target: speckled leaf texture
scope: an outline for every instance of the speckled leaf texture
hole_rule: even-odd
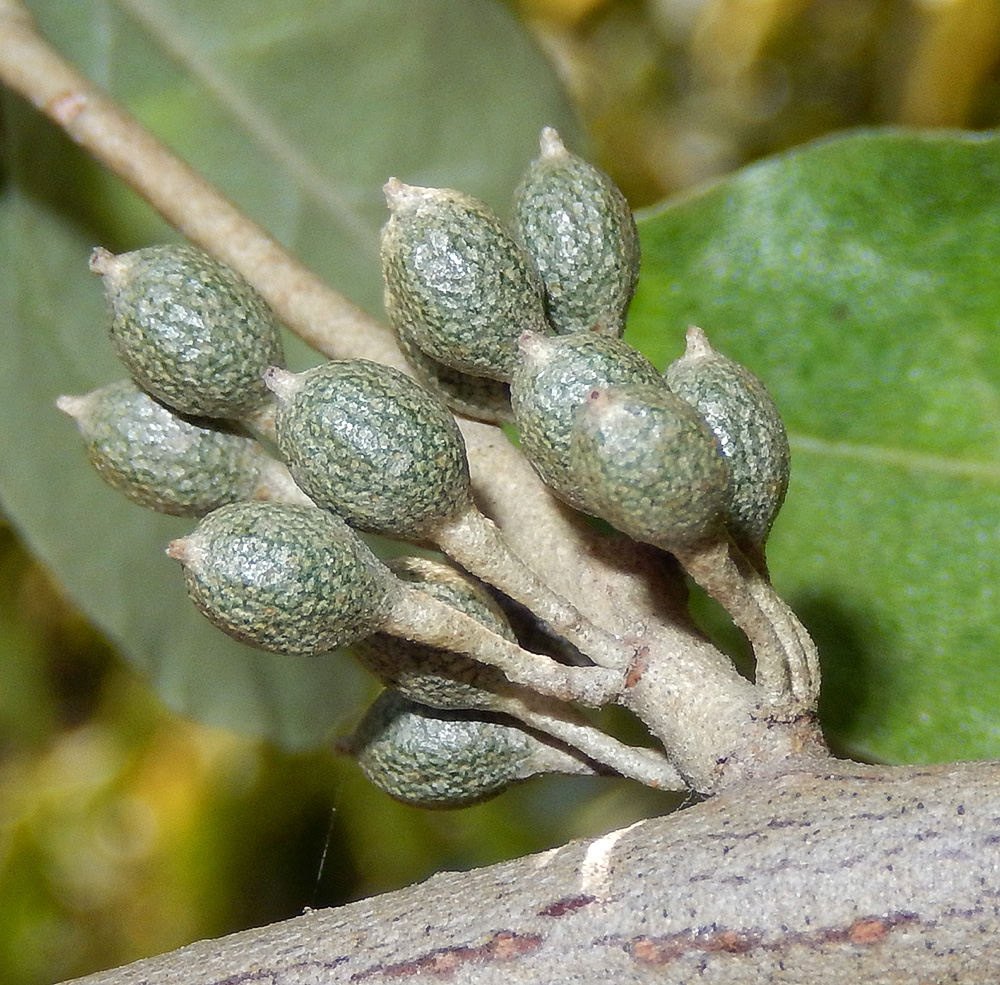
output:
[[[774,581],[819,640],[825,677],[821,709],[828,735],[842,751],[889,761],[926,761],[1000,756],[1000,332],[1000,277],[1000,140],[991,135],[866,132],[830,140],[760,164],[639,222],[645,256],[627,336],[662,367],[682,353],[685,326],[697,323],[721,352],[746,364],[765,381],[783,414],[791,438],[792,474],[787,500],[770,539],[769,556]]]
[[[500,2],[452,0],[283,0],[28,0],[46,35],[86,74],[126,103],[141,119],[340,290],[375,314],[382,314],[377,233],[387,214],[380,186],[391,174],[411,183],[460,187],[503,211],[523,168],[536,153],[540,127],[552,124],[578,147],[579,132],[548,67]],[[53,408],[56,395],[85,392],[124,375],[108,340],[100,280],[87,270],[87,257],[95,244],[117,252],[177,238],[144,205],[85,158],[22,102],[5,94],[0,225],[0,508],[74,599],[122,648],[170,706],[202,720],[273,737],[293,748],[315,744],[357,707],[364,679],[352,661],[339,656],[279,659],[233,643],[211,626],[188,602],[177,565],[163,554],[166,543],[192,529],[195,522],[149,514],[106,487],[89,467],[72,423]],[[300,370],[318,359],[289,345],[289,367]]]

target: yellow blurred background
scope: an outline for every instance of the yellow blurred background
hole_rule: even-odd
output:
[[[409,883],[437,869],[483,864],[624,823],[666,806],[661,797],[614,782],[559,781],[522,787],[490,803],[458,813],[430,813],[403,808],[370,788],[352,766],[325,753],[290,755],[251,739],[186,722],[168,713],[111,647],[70,608],[5,526],[0,525],[0,981],[7,985],[40,985],[241,928]],[[839,129],[872,124],[988,128],[1000,119],[1000,1],[976,0],[513,0],[513,5],[554,63],[593,138],[599,162],[614,175],[638,208],[727,172],[749,161]]]
[[[842,128],[879,124],[927,127],[993,128],[1000,117],[1000,4],[993,0],[583,0],[516,0],[515,5],[548,52],[596,143],[600,159],[637,208],[727,172],[749,161]]]

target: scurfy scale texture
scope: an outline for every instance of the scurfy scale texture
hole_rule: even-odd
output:
[[[514,369],[516,340],[525,330],[548,331],[542,300],[542,288],[530,259],[488,207],[467,195],[449,190],[417,188],[390,181],[385,187],[392,214],[382,230],[382,255],[386,311],[396,332],[438,361],[468,374],[508,381]]]
[[[527,764],[536,741],[518,727],[495,721],[478,719],[462,713],[434,710],[409,701],[394,691],[386,690],[369,709],[350,742],[356,753],[361,769],[372,783],[394,798],[414,806],[454,808],[481,801],[501,792],[512,783],[531,774]]]
[[[269,381],[279,398],[276,422],[279,447],[296,482],[314,501],[338,514],[351,525],[369,531],[418,536],[428,523],[457,514],[469,504],[469,476],[463,440],[453,417],[435,396],[403,373],[382,364],[361,360],[334,360],[301,374],[271,375]]]
[[[576,490],[576,479],[569,465],[570,437],[575,415],[593,389],[636,383],[662,385],[660,374],[644,355],[623,341],[610,337],[584,332],[566,336],[551,337],[529,336],[521,339],[519,363],[511,385],[512,406],[524,453],[543,480],[565,501],[571,505],[583,508]]]
[[[193,533],[171,544],[168,552],[183,564],[189,595],[201,611],[214,623],[234,638],[259,648],[281,653],[312,654],[346,645],[376,629],[391,604],[391,575],[363,543],[342,521],[320,508],[271,503],[248,502],[226,505],[205,517]]]
[[[544,285],[546,314],[555,331],[561,334],[587,330],[618,336],[624,330],[626,314],[638,279],[640,253],[638,233],[628,202],[609,176],[565,149],[554,130],[545,129],[541,137],[542,154],[529,167],[514,195],[512,224],[515,236],[534,260]]]
[[[57,405],[73,417],[85,442],[88,458],[104,481],[140,505],[168,514],[198,517],[228,502],[250,498],[256,489],[263,450],[254,439],[211,424],[182,417],[148,395],[128,379],[107,385],[81,397],[61,397]]]
[[[700,412],[717,438],[730,466],[731,481],[727,525],[739,544],[761,545],[766,539],[787,491],[790,469],[790,454],[787,434],[776,405],[761,380],[748,369],[713,349],[701,329],[693,328],[688,331],[688,348],[684,355],[666,369],[664,376],[671,389]]]
[[[454,413],[489,423],[509,423],[513,418],[510,403],[509,384],[498,380],[470,375],[454,369],[434,359],[414,345],[406,335],[397,333],[397,340],[399,347],[416,376],[424,386],[440,398]]]
[[[269,365],[283,365],[284,360],[278,328],[272,312],[256,291],[236,272],[187,244],[149,247],[115,257],[96,250],[91,267],[102,274],[112,316],[110,334],[115,351],[138,384],[177,411],[196,416],[240,419],[254,414],[269,397],[261,377]]]
[[[634,539],[669,549],[692,545],[719,533],[729,487],[728,469],[716,439],[696,410],[660,384],[631,386],[594,392],[575,420],[569,459],[586,510],[604,519]]]

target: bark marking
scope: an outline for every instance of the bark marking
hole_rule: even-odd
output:
[[[479,946],[459,945],[435,949],[419,957],[389,965],[377,965],[351,976],[350,982],[360,982],[374,979],[397,980],[428,973],[443,978],[449,977],[463,966],[472,963],[504,962],[515,959],[540,947],[545,939],[539,934],[520,934],[507,930],[496,932]]]
[[[650,655],[648,646],[642,646],[637,650],[636,655],[627,672],[624,681],[624,685],[625,689],[630,689],[636,686],[642,678],[649,664]]]
[[[666,965],[690,953],[722,953],[734,955],[744,955],[756,950],[779,952],[793,945],[813,947],[844,942],[862,948],[883,942],[895,928],[918,923],[919,919],[915,913],[895,913],[881,916],[870,915],[855,919],[845,928],[829,928],[813,934],[787,933],[776,939],[765,941],[761,930],[718,930],[711,932],[680,933],[656,937],[645,936],[626,940],[611,938],[596,942],[621,946],[637,963],[656,966]]]
[[[538,916],[559,917],[588,905],[596,901],[596,897],[586,894],[573,897],[564,897],[549,904],[538,912]]]

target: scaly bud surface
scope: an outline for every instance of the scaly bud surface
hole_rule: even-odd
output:
[[[524,453],[542,479],[565,501],[578,508],[583,508],[576,487],[576,477],[569,467],[570,436],[575,414],[594,389],[636,383],[662,385],[660,374],[644,355],[622,340],[587,332],[564,336],[524,335],[519,342],[519,363],[511,384],[512,406]]]
[[[283,365],[284,360],[277,323],[265,301],[239,274],[190,245],[161,245],[116,256],[98,247],[92,255],[90,268],[102,276],[111,313],[110,336],[116,352],[138,385],[180,413],[216,418],[242,419],[254,415],[269,398],[262,377],[268,365]]]
[[[542,300],[542,288],[532,262],[496,216],[483,202],[453,190],[413,187],[391,178],[384,188],[392,214],[382,230],[382,255],[386,310],[397,333],[441,363],[469,374],[508,381],[514,369],[516,340],[525,330],[548,331]]]
[[[513,224],[515,235],[535,262],[543,282],[548,320],[560,335],[587,329],[619,337],[624,330],[626,314],[638,279],[640,253],[638,232],[627,200],[607,174],[565,149],[555,129],[547,128],[541,132],[541,156],[530,165],[514,195]]]
[[[402,536],[419,536],[428,524],[460,514],[470,505],[468,468],[463,440],[453,417],[436,397],[410,377],[388,366],[364,360],[334,360],[296,375],[273,367],[265,378],[278,400],[276,423],[278,446],[295,480],[312,499],[360,529]]]
[[[787,434],[776,405],[761,380],[745,367],[714,349],[701,329],[693,327],[688,330],[686,353],[668,367],[664,375],[670,389],[697,408],[717,438],[730,466],[731,483],[727,525],[738,544],[761,547],[785,498],[790,472],[790,454]]]
[[[364,774],[377,787],[401,802],[424,808],[455,808],[486,800],[534,772],[529,765],[533,746],[539,743],[520,728],[505,722],[477,718],[471,713],[431,709],[415,703],[389,689],[380,695],[344,748],[353,751]]]
[[[170,543],[167,553],[183,565],[188,591],[196,606],[216,625],[234,638],[259,648],[281,653],[314,654],[346,645],[377,630],[393,602],[395,580],[357,535],[335,516],[320,508],[273,503],[247,502],[226,505],[206,516],[193,533]]]
[[[192,419],[179,415],[138,388],[131,380],[122,380],[81,396],[62,396],[56,405],[75,420],[92,464],[103,479],[135,503],[164,513],[183,516],[200,516],[228,502],[253,497],[266,455],[256,440],[205,419]]]
[[[716,439],[697,411],[663,386],[647,384],[593,391],[575,419],[571,441],[570,462],[585,508],[633,538],[668,550],[690,546],[721,535],[729,485],[728,467]]]

